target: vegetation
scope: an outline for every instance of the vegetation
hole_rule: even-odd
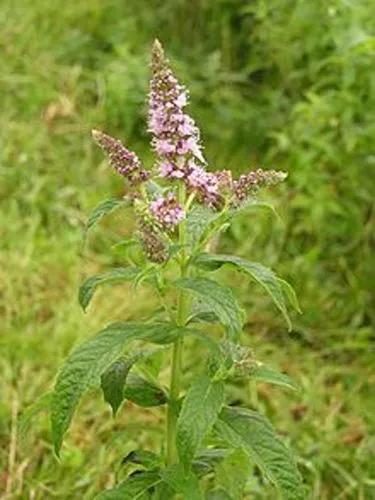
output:
[[[291,334],[275,316],[268,299],[241,277],[226,276],[246,307],[247,342],[258,358],[289,374],[302,388],[301,394],[273,389],[259,381],[250,392],[235,384],[232,388],[233,402],[261,410],[293,446],[311,498],[371,498],[374,486],[371,397],[371,343],[373,312],[369,306],[374,278],[370,250],[373,215],[373,187],[371,183],[374,94],[372,64],[374,52],[374,5],[370,0],[346,1],[215,1],[68,1],[59,7],[45,0],[2,1],[0,7],[2,75],[1,185],[1,310],[4,318],[1,345],[1,488],[12,498],[92,498],[97,491],[112,486],[125,471],[118,461],[140,445],[153,450],[159,441],[160,411],[129,406],[114,421],[101,398],[92,398],[82,403],[80,417],[74,422],[60,464],[54,459],[46,414],[28,422],[26,408],[51,386],[57,367],[73,347],[110,321],[140,318],[154,304],[149,292],[118,286],[111,295],[101,291],[93,301],[90,314],[82,316],[74,292],[84,277],[121,264],[121,249],[114,245],[109,255],[103,250],[130,232],[127,219],[114,215],[82,244],[82,231],[87,215],[108,192],[122,195],[122,183],[109,171],[91,142],[90,130],[97,126],[127,140],[138,152],[145,151],[144,116],[138,111],[144,102],[148,75],[146,54],[155,35],[164,42],[183,81],[189,86],[195,106],[194,117],[201,127],[210,164],[215,169],[229,168],[239,173],[259,165],[288,171],[288,188],[278,188],[278,196],[273,202],[281,220],[261,209],[236,220],[218,243],[220,254],[232,251],[253,261],[262,260],[294,285],[304,314],[294,316]],[[254,498],[273,498],[274,491],[255,478],[252,488]],[[192,349],[185,368],[187,378],[197,356]],[[144,422],[135,442],[134,420]]]

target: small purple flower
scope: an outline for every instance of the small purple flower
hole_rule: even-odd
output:
[[[166,197],[158,197],[155,201],[151,202],[150,207],[150,211],[155,219],[162,229],[171,230],[182,221],[185,217],[185,212],[177,200],[173,193],[169,193]]]
[[[140,160],[136,154],[124,147],[120,141],[98,130],[93,130],[92,135],[94,139],[100,147],[108,156],[110,165],[121,175],[129,180],[130,184],[135,185],[145,181],[149,178],[149,173],[144,169]]]
[[[159,172],[161,176],[171,178],[181,178],[186,176],[189,162],[193,157],[204,165],[205,161],[202,152],[200,142],[200,133],[193,119],[183,111],[188,102],[188,95],[185,87],[180,84],[173,74],[168,61],[159,42],[155,40],[152,51],[152,60],[151,64],[153,76],[150,84],[148,129],[153,134],[152,145],[161,160]]]
[[[196,191],[199,201],[210,207],[217,208],[220,203],[219,183],[217,176],[213,173],[206,171],[201,167],[193,165],[187,177],[186,182],[187,186],[190,191]]]

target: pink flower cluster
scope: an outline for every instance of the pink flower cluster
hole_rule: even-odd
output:
[[[169,193],[166,197],[158,197],[155,201],[151,202],[150,207],[150,211],[161,228],[168,230],[172,229],[182,221],[185,217],[185,212],[177,200],[173,193]]]
[[[144,169],[140,160],[136,154],[124,147],[120,141],[98,130],[93,130],[92,135],[94,139],[101,148],[108,156],[110,165],[121,175],[128,179],[131,185],[136,185],[147,180],[149,177],[149,173]]]
[[[200,133],[193,119],[183,111],[188,101],[186,88],[180,84],[173,74],[168,61],[159,42],[155,41],[152,52],[152,69],[153,75],[150,86],[149,107],[149,131],[153,134],[152,145],[160,158],[159,167],[159,172],[162,177],[178,179],[182,179],[190,192],[195,191],[200,201],[210,206],[217,206],[219,198],[219,185],[216,175],[205,171],[204,167],[205,163],[200,143]]]
[[[149,105],[149,130],[153,135],[152,145],[161,159],[160,170],[162,176],[174,178],[184,178],[188,169],[193,167],[196,159],[199,163],[205,163],[200,144],[200,133],[193,119],[183,111],[188,102],[187,90],[181,85],[173,74],[168,61],[159,42],[155,41],[152,51],[152,79],[150,84]]]

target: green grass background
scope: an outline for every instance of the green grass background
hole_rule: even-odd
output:
[[[260,211],[239,218],[221,241],[221,248],[270,265],[295,285],[304,314],[294,317],[294,328],[290,335],[263,291],[232,275],[226,276],[247,308],[246,340],[259,358],[291,374],[303,388],[300,396],[259,384],[249,403],[265,411],[296,451],[312,499],[373,499],[375,452],[373,386],[374,381],[373,320],[374,261],[370,252],[374,218],[375,122],[375,4],[370,0],[146,0],[89,0],[57,2],[44,0],[2,0],[0,4],[0,118],[0,193],[1,199],[0,310],[1,314],[0,361],[0,491],[6,499],[91,499],[99,489],[112,484],[119,471],[119,459],[140,442],[153,448],[158,441],[162,412],[127,407],[114,422],[100,396],[85,401],[68,437],[61,464],[52,455],[47,418],[43,415],[23,434],[17,419],[29,404],[51,387],[56,370],[73,345],[113,319],[142,317],[153,305],[147,290],[135,293],[125,288],[100,293],[86,316],[79,310],[75,292],[82,278],[107,266],[121,263],[121,255],[110,246],[130,228],[127,219],[116,216],[101,227],[83,248],[81,231],[87,214],[102,198],[122,193],[122,182],[108,169],[91,140],[90,129],[96,127],[123,138],[151,164],[145,122],[149,46],[155,36],[161,39],[180,77],[191,88],[191,111],[201,128],[211,169],[231,168],[238,173],[259,165],[289,171],[288,183],[268,196],[281,216],[281,222]],[[274,492],[254,482],[254,499],[275,498]],[[233,397],[249,404],[243,392],[234,390]],[[194,360],[186,359],[186,372]],[[193,352],[194,359],[205,354]]]

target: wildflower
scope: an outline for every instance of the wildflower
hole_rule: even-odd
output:
[[[200,202],[210,207],[217,208],[220,203],[219,182],[217,176],[213,173],[207,172],[201,167],[197,166],[193,166],[188,175],[186,181],[187,186],[190,191],[196,191]]]
[[[180,84],[173,74],[168,61],[159,42],[155,40],[152,51],[152,60],[151,64],[153,76],[150,84],[148,130],[153,134],[152,145],[155,151],[162,160],[159,165],[160,176],[172,178],[185,178],[188,172],[189,161],[194,158],[201,163],[205,163],[200,144],[200,133],[193,119],[183,111],[188,102],[187,90]]]
[[[136,185],[147,180],[149,177],[149,173],[144,169],[140,160],[136,154],[124,147],[120,141],[104,133],[97,130],[93,130],[92,135],[94,139],[101,148],[108,156],[110,165],[121,175],[128,179],[131,185]]]
[[[161,228],[168,230],[172,229],[182,221],[185,217],[185,213],[183,209],[177,200],[173,193],[169,193],[167,197],[159,197],[154,201],[150,205],[150,210],[155,219]]]
[[[248,196],[256,193],[260,188],[274,185],[283,181],[287,175],[285,172],[272,170],[267,171],[260,169],[259,169],[240,176],[239,179],[233,182],[233,187],[234,201],[238,203],[244,201]]]

